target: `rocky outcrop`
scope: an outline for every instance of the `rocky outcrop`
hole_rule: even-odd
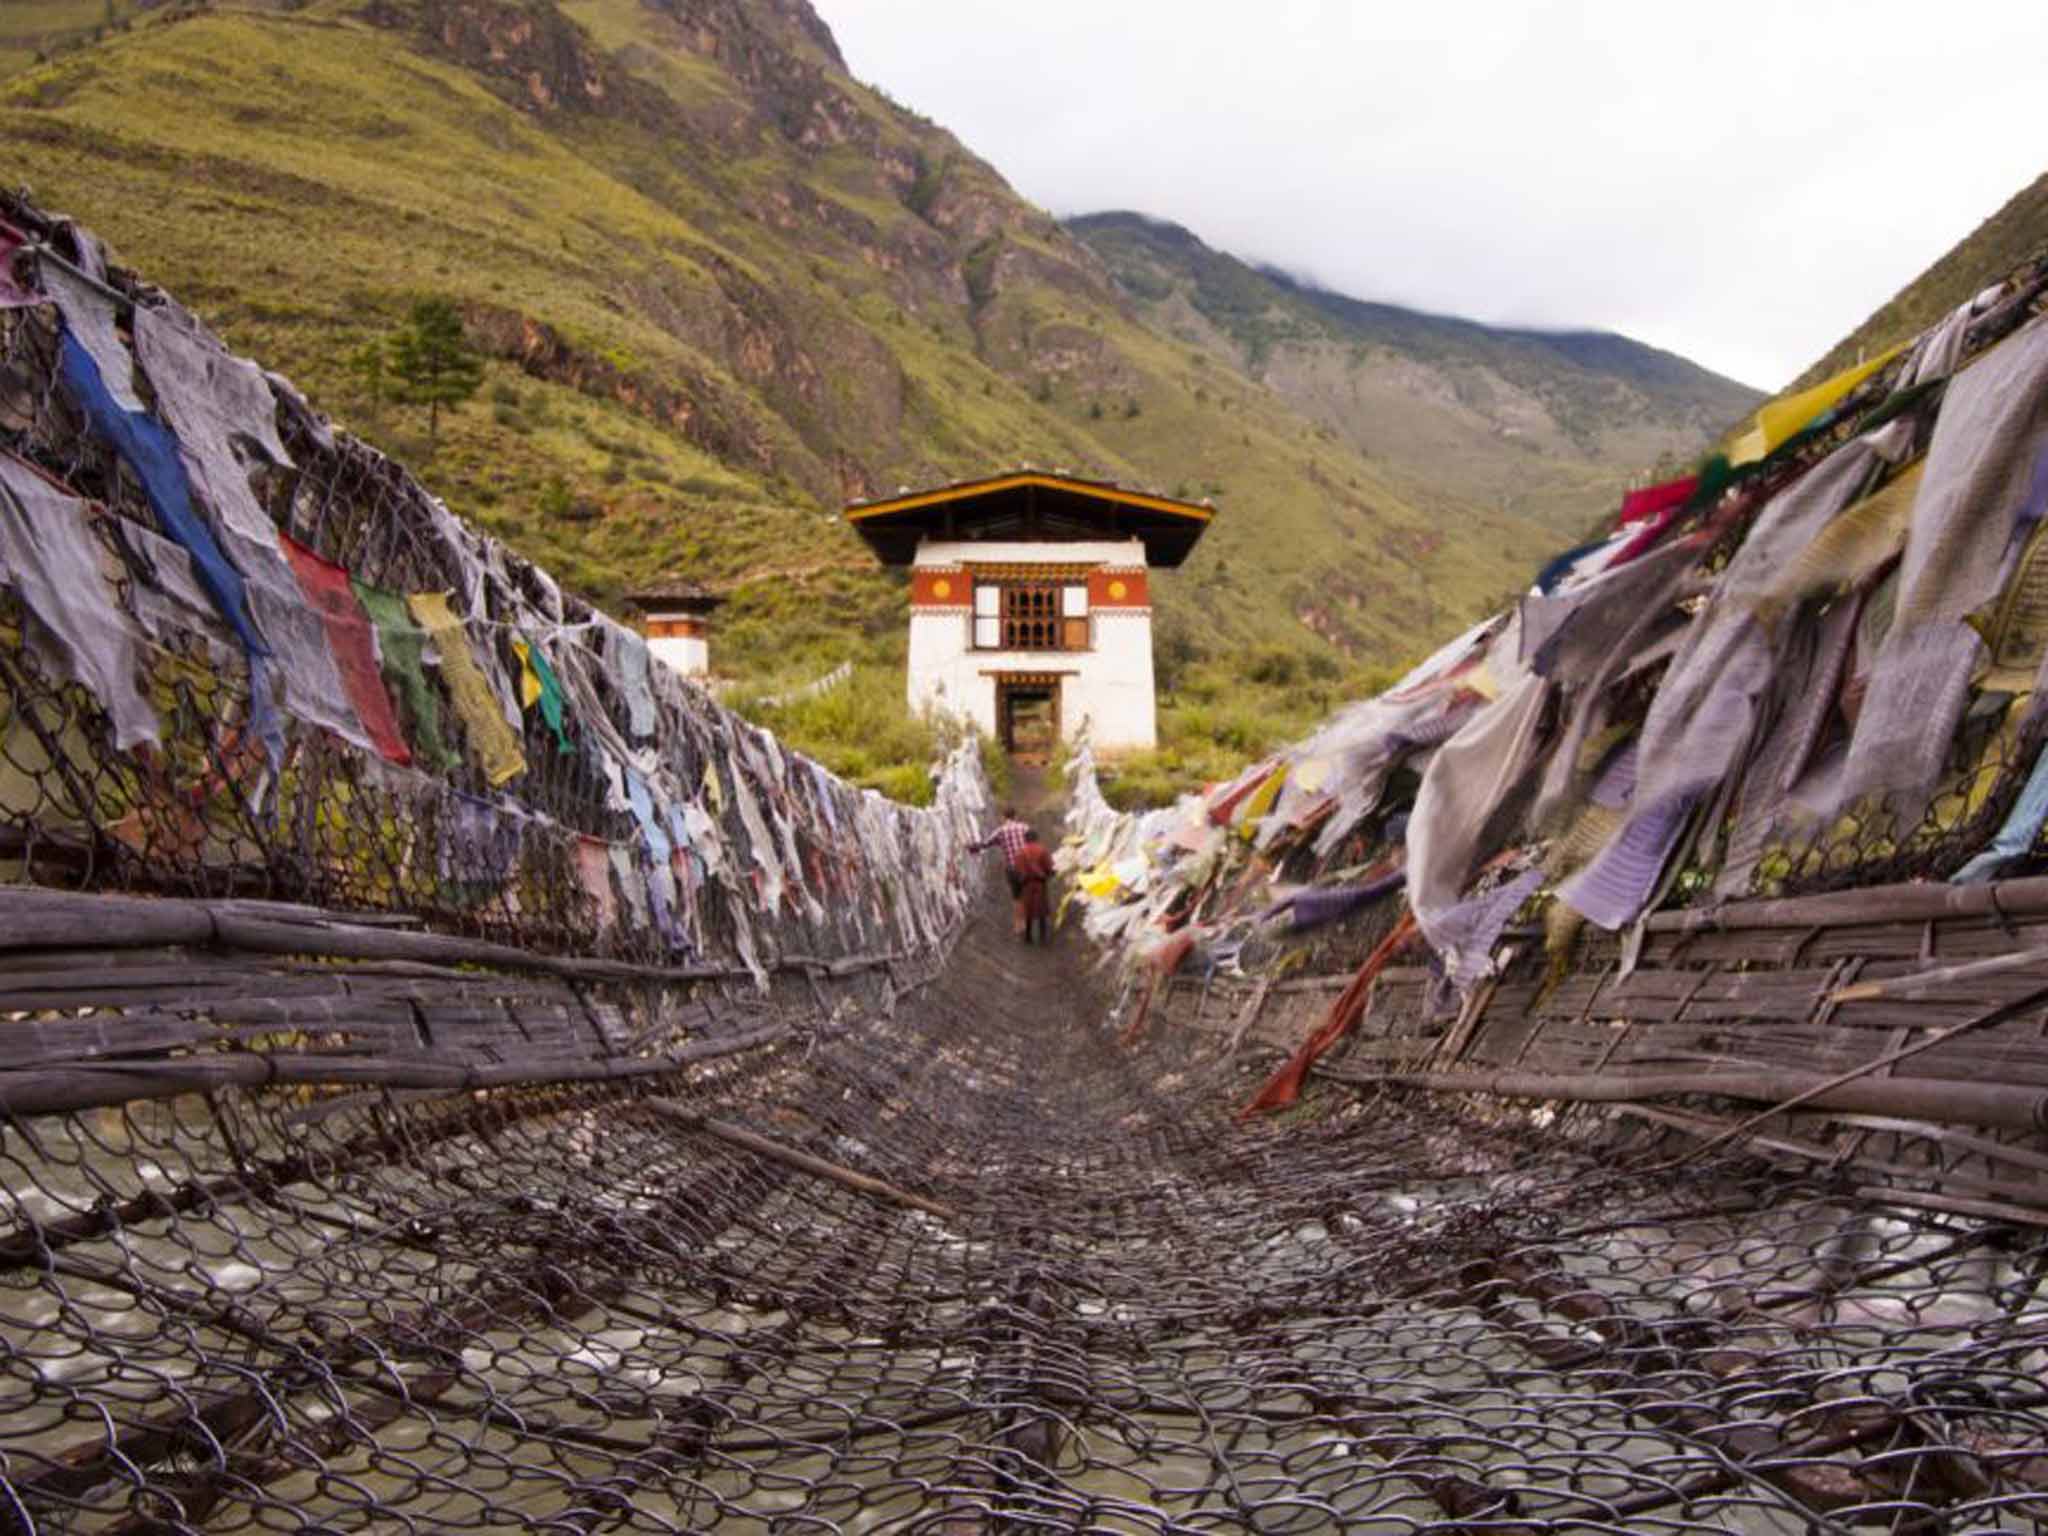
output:
[[[465,307],[467,333],[489,354],[512,361],[528,374],[600,398],[616,401],[639,415],[673,429],[691,443],[723,459],[771,473],[789,471],[786,452],[778,452],[777,434],[742,394],[705,373],[692,376],[669,366],[661,377],[623,368],[605,358],[577,348],[549,323],[512,309],[476,304]]]
[[[551,4],[504,0],[424,0],[414,9],[389,0],[374,0],[360,15],[375,25],[414,29],[424,44],[500,87],[507,98],[534,114],[567,111],[627,116],[652,126],[673,117],[666,96],[636,79],[594,47],[585,33]]]
[[[716,62],[722,72],[742,88],[763,119],[789,140],[813,151],[850,144],[873,150],[880,138],[875,124],[839,81],[845,78],[845,64],[829,31],[806,0],[646,0],[677,23],[679,41],[692,52]]]

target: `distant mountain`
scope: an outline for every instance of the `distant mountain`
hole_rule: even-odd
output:
[[[1151,324],[1226,361],[1408,481],[1574,533],[1653,464],[1687,459],[1761,400],[1760,393],[1679,357],[1611,332],[1508,329],[1347,297],[1211,248],[1180,225],[1129,211],[1070,218],[1066,226],[1104,261],[1119,286]]]
[[[727,593],[722,664],[759,675],[902,647],[901,590],[839,521],[843,500],[1029,462],[1216,500],[1221,516],[1188,568],[1157,586],[1163,627],[1182,654],[1227,667],[1262,649],[1384,665],[1414,656],[1526,579],[1565,528],[1597,516],[1631,470],[1695,450],[1750,403],[1747,393],[1623,338],[1503,332],[1325,294],[1210,251],[1176,227],[1118,214],[1061,226],[941,127],[853,79],[808,0],[116,0],[110,27],[106,0],[4,0],[0,32],[36,46],[1,59],[0,179],[74,212],[202,313],[233,344],[296,378],[322,408],[417,463],[448,502],[604,602],[664,574],[689,575]],[[428,443],[419,415],[384,402],[353,359],[425,294],[452,298],[490,357],[485,389]]]
[[[493,358],[483,396],[445,423],[425,473],[449,502],[605,601],[655,575],[686,573],[728,592],[726,663],[775,668],[902,643],[901,591],[836,519],[842,500],[1027,461],[1215,499],[1223,512],[1189,569],[1157,590],[1189,648],[1220,656],[1268,645],[1395,661],[1462,622],[1529,570],[1547,541],[1525,518],[1412,485],[1256,381],[1146,323],[1092,252],[943,129],[849,77],[829,32],[805,0],[275,0],[263,6],[178,0],[92,41],[93,1],[33,0],[82,42],[0,83],[0,176],[77,213],[200,310],[234,344],[297,377],[322,407],[418,462],[428,447],[412,414],[378,402],[350,359],[424,292],[453,298]]]

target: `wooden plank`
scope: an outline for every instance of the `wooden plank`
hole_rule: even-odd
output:
[[[281,956],[323,955],[363,960],[487,965],[518,972],[537,971],[590,980],[686,983],[748,976],[743,968],[715,966],[655,966],[535,952],[489,941],[350,922],[313,909],[280,904],[76,894],[26,886],[0,886],[0,952],[187,944],[215,946]],[[780,973],[845,975],[889,964],[896,956],[875,955],[824,960],[788,956],[770,968]]]
[[[689,1064],[766,1048],[795,1035],[790,1026],[778,1024],[721,1038],[690,1043],[661,1058],[620,1061],[541,1057],[486,1063],[464,1063],[424,1057],[302,1052],[241,1052],[184,1057],[158,1062],[110,1061],[24,1071],[0,1071],[0,1113],[29,1116],[173,1097],[215,1089],[284,1086],[366,1086],[458,1092],[546,1083],[612,1081],[665,1074]]]
[[[1773,929],[1820,929],[1856,924],[1894,924],[2002,914],[2034,916],[2048,913],[2048,876],[1960,886],[1939,882],[1913,882],[1867,887],[1818,895],[1733,903],[1717,908],[1692,908],[1651,914],[1646,925],[1654,933],[1683,933],[1698,931],[1744,932]]]
[[[1837,1084],[1818,1073],[1705,1070],[1685,1072],[1560,1075],[1519,1072],[1470,1073],[1395,1072],[1375,1078],[1330,1071],[1344,1080],[1423,1089],[1428,1091],[1567,1102],[1618,1102],[1701,1095],[1775,1104],[1794,1098],[1813,1107],[2041,1132],[2048,1131],[2048,1090],[2002,1084],[1964,1083],[1913,1078],[1861,1078]]]

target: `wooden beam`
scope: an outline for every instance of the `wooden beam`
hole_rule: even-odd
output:
[[[676,1101],[651,1097],[643,1106],[671,1124],[710,1136],[754,1154],[838,1184],[884,1202],[923,1212],[958,1226],[962,1213],[942,1203],[910,1193],[879,1179],[782,1144],[731,1123],[692,1112]]]

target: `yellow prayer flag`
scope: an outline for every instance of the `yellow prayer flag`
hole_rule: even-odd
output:
[[[1092,898],[1104,899],[1114,895],[1119,888],[1120,882],[1112,867],[1106,863],[1097,866],[1083,874],[1077,883],[1080,889]]]
[[[523,753],[468,645],[461,622],[450,610],[445,593],[415,593],[406,597],[410,611],[437,648],[441,677],[488,782],[495,788],[527,771]]]
[[[541,681],[532,663],[529,644],[522,640],[514,640],[511,645],[521,664],[520,691],[522,708],[530,709],[538,703],[543,691]]]
[[[1761,459],[1840,400],[1899,353],[1906,344],[1901,342],[1875,357],[1803,391],[1769,402],[1758,410],[1755,425],[1731,446],[1728,457],[1731,465],[1739,465]]]
[[[1283,764],[1267,777],[1242,805],[1237,819],[1245,837],[1250,838],[1256,829],[1257,823],[1270,813],[1287,778],[1288,768]]]

